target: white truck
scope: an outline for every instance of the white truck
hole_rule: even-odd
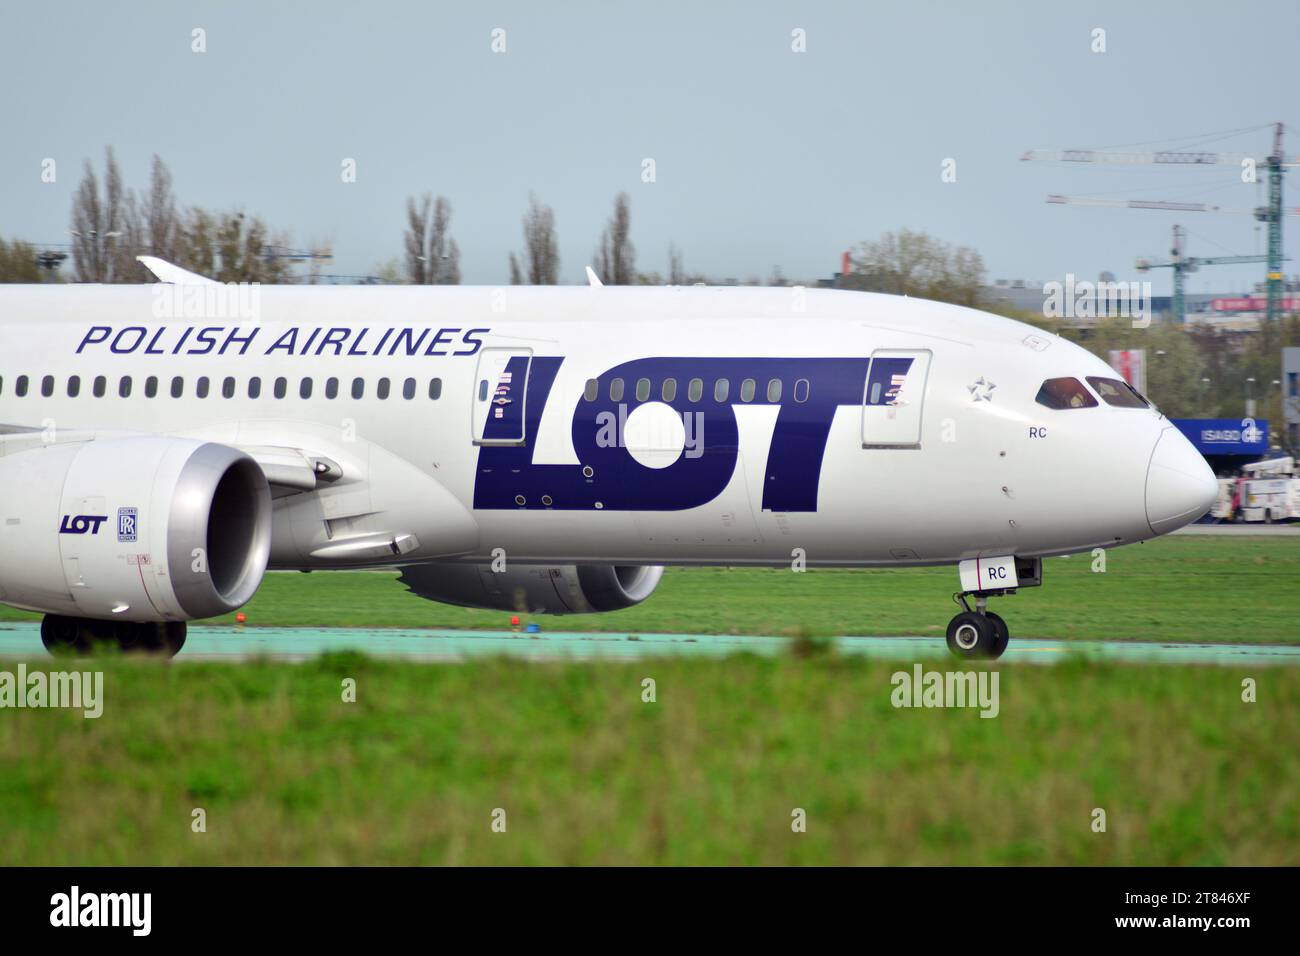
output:
[[[1296,474],[1294,457],[1284,457],[1255,463],[1242,467],[1243,476],[1236,480],[1226,514],[1221,515],[1224,494],[1221,486],[1220,500],[1212,510],[1212,514],[1230,519],[1235,522],[1272,522],[1300,519],[1300,478]]]

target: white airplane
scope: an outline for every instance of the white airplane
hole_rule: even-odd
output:
[[[886,295],[794,288],[646,288],[590,287],[229,287],[148,259],[160,283],[135,286],[0,286],[0,602],[43,613],[46,647],[84,650],[99,641],[176,653],[190,621],[230,612],[251,599],[267,570],[395,567],[415,595],[456,605],[557,614],[614,611],[648,599],[667,565],[861,567],[959,565],[961,606],[946,632],[957,656],[995,658],[1007,648],[1008,628],[986,599],[1041,583],[1041,558],[1143,541],[1198,519],[1216,499],[1216,478],[1188,440],[1101,360],[1067,341],[1009,319],[966,308]]]

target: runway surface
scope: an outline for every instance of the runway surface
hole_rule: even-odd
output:
[[[1176,535],[1194,535],[1256,537],[1293,537],[1300,538],[1300,522],[1280,523],[1270,525],[1261,523],[1225,524],[1191,524],[1172,532]]]
[[[330,651],[358,650],[372,656],[428,661],[457,661],[493,655],[540,661],[598,659],[631,660],[664,656],[721,656],[744,652],[768,655],[788,652],[789,638],[765,636],[548,632],[450,631],[385,629],[248,628],[203,626],[190,628],[187,644],[177,659],[236,661],[262,656],[278,660],[302,660]],[[1074,653],[1112,661],[1138,661],[1175,664],[1300,665],[1300,646],[1196,644],[1106,641],[1066,641],[1013,637],[1003,662],[1055,663]],[[944,639],[933,637],[841,637],[834,640],[840,654],[903,661],[949,657]],[[0,658],[40,658],[46,655],[35,623],[0,624]]]

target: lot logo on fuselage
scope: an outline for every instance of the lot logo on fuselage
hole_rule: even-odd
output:
[[[573,415],[571,437],[578,464],[546,464],[533,461],[538,427],[563,357],[533,357],[528,364],[526,391],[520,422],[488,420],[482,438],[490,440],[524,434],[522,444],[481,446],[475,478],[475,509],[517,509],[674,511],[698,507],[718,498],[733,477],[741,452],[735,406],[775,406],[778,410],[765,465],[762,509],[780,512],[816,512],[821,467],[832,422],[839,407],[868,404],[887,404],[914,361],[909,357],[794,358],[672,357],[645,358],[623,363],[600,375],[594,400],[579,395]],[[680,415],[700,414],[706,439],[701,455],[681,455],[667,467],[646,467],[622,443],[602,440],[608,421],[650,402],[661,402]],[[610,384],[621,378],[628,394],[610,394]],[[664,399],[663,383],[671,378],[676,386],[671,398]],[[693,401],[689,383],[697,379],[704,383]],[[510,370],[517,389],[523,359]],[[642,379],[649,380],[649,390],[636,388]],[[725,395],[716,384],[726,380]]]

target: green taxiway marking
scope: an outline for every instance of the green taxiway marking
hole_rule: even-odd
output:
[[[535,660],[604,659],[636,659],[668,655],[724,656],[737,653],[776,654],[789,652],[790,638],[771,636],[685,634],[624,634],[545,631],[537,633],[502,631],[197,626],[190,629],[188,640],[178,659],[240,659],[257,656],[297,660],[333,651],[354,650],[377,656],[448,661],[496,655]],[[1185,664],[1300,664],[1300,645],[1240,645],[1107,641],[1062,641],[1013,637],[1004,662],[1054,663],[1074,654],[1105,660]],[[838,653],[896,660],[949,657],[943,638],[846,636],[832,639]],[[36,623],[0,624],[0,657],[41,657],[44,653]]]

